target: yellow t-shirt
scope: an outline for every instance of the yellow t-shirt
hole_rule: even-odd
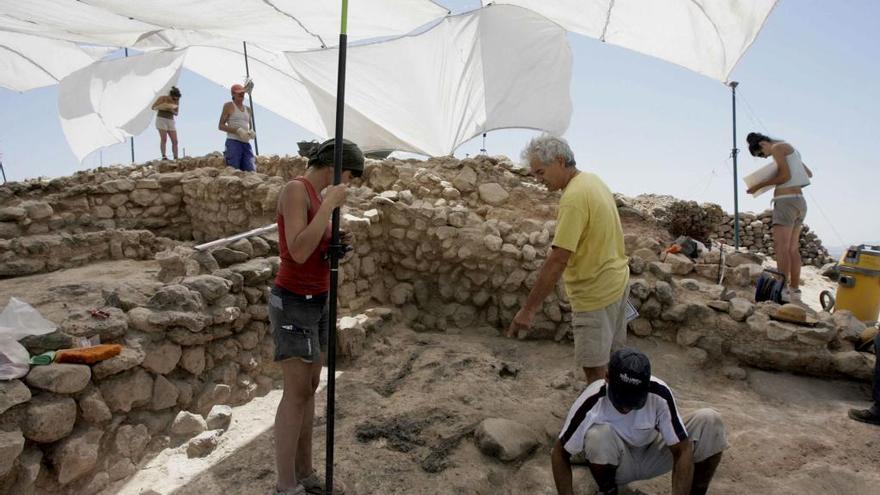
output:
[[[597,310],[617,301],[622,297],[629,278],[628,259],[625,253],[623,233],[614,197],[606,185],[594,174],[581,172],[571,179],[561,197],[553,245],[572,252],[563,275],[566,289],[573,311],[580,312]]]

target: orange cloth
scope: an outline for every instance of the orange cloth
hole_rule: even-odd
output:
[[[113,357],[121,353],[122,346],[118,344],[103,344],[85,348],[65,349],[57,351],[55,357],[55,362],[64,363],[93,364]]]

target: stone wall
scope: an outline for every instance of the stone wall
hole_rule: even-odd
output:
[[[228,424],[230,411],[225,406],[242,404],[273,388],[281,370],[273,362],[273,341],[268,329],[267,292],[279,264],[273,239],[253,238],[205,254],[180,246],[158,254],[161,281],[122,284],[118,289],[105,293],[107,319],[95,319],[86,308],[73,309],[54,333],[21,340],[31,354],[72,347],[78,339],[98,337],[102,343],[123,344],[122,354],[94,365],[56,364],[32,367],[30,373],[20,380],[0,382],[0,493],[96,493],[109,483],[130,476],[145,453],[185,443],[190,456],[205,455]],[[365,314],[344,317],[340,323],[338,353],[343,358],[360,355],[368,332],[376,328],[387,313],[373,308]]]
[[[734,216],[722,211],[718,205],[711,203],[699,204],[693,201],[682,201],[670,196],[649,194],[645,194],[632,198],[622,198],[623,205],[632,207],[641,212],[646,218],[653,219],[666,228],[674,230],[673,224],[680,229],[695,227],[699,230],[706,228],[708,240],[732,246],[734,242]],[[740,227],[740,245],[750,252],[774,256],[774,249],[772,237],[772,210],[768,210],[756,214],[751,212],[743,212],[739,213]],[[820,267],[835,260],[829,256],[821,241],[808,225],[804,225],[800,239],[800,251],[803,264]]]
[[[271,364],[273,345],[268,329],[267,292],[279,264],[277,238],[268,235],[239,241],[204,254],[182,244],[155,254],[161,268],[156,281],[125,285],[105,295],[110,319],[96,320],[85,309],[73,310],[55,334],[22,341],[32,353],[71,346],[76,338],[98,336],[104,342],[124,344],[124,354],[96,365],[55,365],[34,368],[24,380],[0,383],[0,491],[94,493],[112,481],[130,476],[143,453],[188,442],[187,450],[198,456],[223,431],[223,406],[243,403],[272,387],[279,370]],[[337,350],[344,357],[359,357],[369,333],[391,312],[415,330],[450,332],[488,325],[504,331],[532,287],[551,243],[558,195],[539,187],[506,159],[480,157],[464,160],[441,158],[425,161],[369,161],[363,178],[351,186],[341,226],[354,235],[353,249],[341,263],[339,294],[340,319]],[[762,256],[713,250],[693,260],[679,254],[664,254],[664,244],[642,233],[625,237],[631,272],[631,300],[641,315],[629,325],[633,334],[671,340],[689,348],[688,353],[703,363],[737,363],[817,375],[870,379],[874,357],[854,351],[854,343],[864,326],[845,312],[820,315],[817,327],[803,327],[769,320],[775,305],[750,301],[753,281],[761,273]],[[272,176],[235,172],[218,165],[218,157],[207,157],[203,166],[180,172],[167,163],[131,170],[127,177],[106,173],[101,185],[83,183],[42,201],[29,197],[4,206],[5,222],[14,224],[18,235],[35,224],[70,213],[74,220],[61,228],[88,229],[80,220],[107,205],[113,212],[101,230],[70,235],[101,240],[99,251],[124,256],[136,236],[143,254],[163,242],[136,231],[112,234],[130,208],[167,207],[152,231],[172,233],[179,239],[209,240],[273,222],[276,199],[285,179],[302,172],[304,159],[261,160]],[[571,339],[571,307],[561,284],[544,303],[530,338]],[[36,235],[4,241],[6,251],[46,254],[46,249],[74,249],[68,245],[40,244]],[[639,207],[638,200],[619,200],[621,209]],[[174,204],[164,204],[163,195],[179,197]],[[111,197],[125,202],[111,208]],[[64,205],[79,204],[78,213]],[[723,269],[724,285],[717,284]]]
[[[47,234],[17,237],[0,241],[0,278],[21,276],[84,265],[105,260],[133,259],[138,260],[152,259],[156,253],[171,246],[173,242],[169,239],[155,236],[152,232],[145,230],[118,230],[114,229],[78,234]]]

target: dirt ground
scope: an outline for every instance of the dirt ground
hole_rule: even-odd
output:
[[[387,325],[370,337],[364,357],[341,367],[337,383],[336,472],[356,494],[554,494],[548,454],[570,405],[584,385],[573,365],[572,345],[541,341],[515,341],[501,338],[493,328],[479,328],[443,333],[416,333],[404,327]],[[705,367],[689,359],[685,349],[664,341],[631,337],[630,344],[645,351],[652,359],[655,374],[669,383],[683,412],[710,406],[719,411],[727,424],[730,444],[711,490],[718,494],[875,494],[880,481],[880,429],[847,419],[846,409],[868,405],[868,384],[813,378],[749,369],[747,380],[731,380],[722,375],[720,362]],[[135,478],[113,485],[102,493],[201,495],[206,493],[271,494],[275,479],[272,423],[281,391],[277,390],[233,411],[233,424],[215,451],[204,459],[187,459],[184,448],[156,449],[144,459]],[[12,295],[24,299],[53,321],[61,321],[70,306],[91,307],[103,305],[101,290],[135,278],[152,280],[158,268],[155,262],[119,261],[28,277],[0,281],[0,306]],[[543,444],[525,461],[507,464],[481,454],[471,432],[482,419],[495,417],[515,420],[531,427],[543,437]],[[314,431],[315,467],[323,473],[325,440],[324,395],[321,391]],[[816,293],[829,284],[813,270],[805,270],[804,299],[818,310]],[[669,494],[669,475],[631,486],[647,494]],[[575,468],[579,493],[593,493],[589,475],[583,467]]]
[[[384,328],[373,337],[367,355],[344,369],[337,382],[336,474],[359,494],[554,494],[548,453],[570,405],[584,385],[572,368],[572,346],[542,341],[513,341],[499,337],[489,328],[457,335],[416,333],[402,327]],[[852,382],[816,379],[749,369],[747,380],[735,381],[725,377],[718,366],[703,368],[687,358],[684,350],[673,344],[652,339],[631,338],[630,343],[650,355],[656,375],[671,384],[682,412],[708,406],[720,411],[728,428],[730,444],[712,487],[712,494],[874,494],[880,481],[880,430],[847,419],[846,408],[866,405],[868,386]],[[134,494],[155,492],[180,495],[212,493],[270,494],[275,480],[272,420],[280,393],[276,391],[233,412],[234,423],[217,450],[204,460],[187,460],[182,449],[164,451],[125,485],[114,487],[108,493]],[[493,417],[507,418],[527,425],[544,436],[544,443],[524,462],[506,464],[480,454],[470,433],[481,420]],[[315,467],[324,470],[324,399],[322,391],[315,428]],[[668,475],[630,487],[649,494],[670,493]],[[592,485],[584,467],[575,469],[580,493],[592,493]]]

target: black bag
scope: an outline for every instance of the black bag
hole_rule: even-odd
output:
[[[786,281],[785,275],[781,272],[771,269],[764,269],[756,284],[755,302],[768,301],[772,301],[778,304],[783,304],[782,297],[782,292],[785,287]]]

